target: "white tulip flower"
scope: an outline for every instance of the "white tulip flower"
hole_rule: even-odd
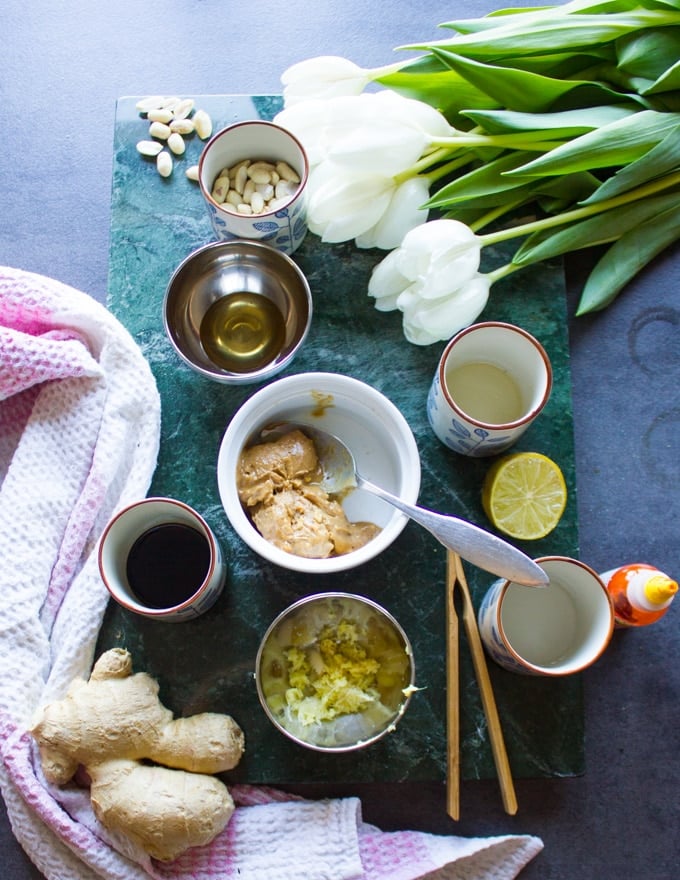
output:
[[[359,95],[372,78],[371,72],[363,69],[349,60],[339,56],[319,56],[291,65],[282,75],[284,106],[289,107],[301,101],[317,98],[323,99],[340,95]]]
[[[309,230],[320,236],[324,242],[335,243],[351,240],[365,233],[376,225],[389,207],[396,185],[392,178],[380,175],[368,176],[351,172],[345,169],[340,174],[332,162],[326,161],[311,172],[308,180],[307,219]]]
[[[312,99],[295,103],[280,112],[273,120],[297,136],[305,148],[311,167],[307,195],[307,217],[309,229],[327,242],[340,242],[355,238],[359,248],[375,247],[389,250],[397,246],[408,231],[427,220],[427,211],[422,207],[428,200],[431,177],[421,171],[427,167],[439,141],[450,137],[453,130],[443,116],[429,105],[402,96],[389,90],[357,95],[332,97],[327,100]]]
[[[423,177],[414,177],[405,181],[394,189],[389,203],[383,215],[373,227],[354,238],[358,248],[377,248],[385,250],[391,250],[399,245],[410,230],[426,222],[428,213],[423,207],[429,195],[429,182]]]
[[[409,341],[419,345],[425,345],[451,338],[456,332],[474,321],[486,305],[492,280],[478,271],[482,246],[479,237],[467,226],[459,221],[443,219],[419,225],[406,234],[400,246],[388,254],[374,269],[369,284],[368,293],[376,299],[375,306],[379,311],[401,310],[404,316],[403,321],[404,334]]]

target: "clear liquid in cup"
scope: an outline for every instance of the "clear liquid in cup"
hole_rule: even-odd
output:
[[[514,378],[506,371],[492,363],[482,362],[471,362],[450,367],[446,372],[445,378],[448,391],[459,408],[472,419],[486,424],[500,425],[517,421],[523,417],[525,411],[520,387]]]

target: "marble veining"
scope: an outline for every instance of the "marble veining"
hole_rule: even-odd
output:
[[[177,358],[163,332],[161,308],[165,287],[175,267],[191,251],[212,239],[210,222],[196,185],[184,178],[184,167],[196,162],[203,142],[191,140],[171,179],[162,181],[152,164],[138,156],[134,144],[144,136],[145,126],[134,109],[134,97],[118,101],[113,166],[109,307],[137,339],[156,378],[163,402],[161,452],[150,492],[182,499],[203,513],[221,543],[228,565],[226,588],[215,606],[201,618],[174,626],[136,617],[111,604],[101,632],[98,650],[121,644],[131,649],[137,666],[159,677],[162,699],[178,714],[207,710],[230,711],[244,727],[249,748],[231,780],[278,784],[303,781],[444,780],[446,751],[444,637],[446,551],[427,533],[411,522],[391,548],[361,569],[316,579],[277,569],[258,559],[231,530],[218,498],[215,469],[220,440],[233,412],[258,386],[222,387],[193,373]],[[382,603],[401,621],[413,645],[419,690],[394,733],[364,751],[329,757],[303,750],[274,730],[258,704],[253,678],[254,658],[261,635],[276,614],[301,595],[331,589],[355,591]],[[358,250],[352,244],[322,245],[310,232],[294,257],[309,279],[316,311],[305,347],[284,374],[318,369],[345,372],[374,385],[400,408],[414,432],[422,459],[421,504],[488,526],[478,494],[490,460],[468,459],[447,449],[435,438],[427,422],[426,396],[443,346],[416,347],[404,341],[399,314],[377,312],[366,292],[369,273],[384,253]],[[514,448],[543,451],[561,464],[570,491],[564,519],[549,537],[522,547],[533,556],[551,554],[578,555],[573,434],[565,293],[561,263],[556,261],[518,272],[494,286],[482,319],[508,320],[526,328],[544,344],[554,367],[554,387],[548,406]],[[583,773],[582,683],[579,676],[556,681],[514,675],[491,663],[490,667],[513,770],[517,776],[563,776]],[[464,635],[461,639],[461,724],[463,775],[468,779],[495,775],[486,728]],[[280,106],[279,97],[196,96],[218,127],[244,118],[270,118]],[[476,605],[495,577],[466,565]],[[492,255],[494,262],[508,257],[499,246]]]

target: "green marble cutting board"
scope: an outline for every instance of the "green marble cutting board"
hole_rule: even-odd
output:
[[[308,577],[276,568],[254,556],[231,529],[219,501],[215,465],[222,435],[233,413],[259,386],[222,386],[196,375],[177,359],[163,331],[161,308],[166,285],[178,262],[213,236],[197,186],[185,178],[184,169],[197,161],[203,142],[191,139],[171,178],[160,179],[152,162],[140,158],[134,144],[146,136],[146,124],[135,110],[135,98],[121,98],[117,106],[113,167],[109,307],[136,339],[155,374],[162,400],[161,450],[150,493],[175,497],[195,506],[214,528],[230,565],[226,589],[214,609],[195,621],[176,625],[154,622],[129,614],[111,602],[101,631],[98,650],[121,645],[132,650],[135,666],[159,678],[162,700],[179,715],[207,710],[231,712],[246,732],[247,750],[241,765],[228,776],[233,781],[278,784],[301,782],[444,780],[446,763],[445,680],[445,550],[429,534],[411,522],[390,550],[362,568],[325,577]],[[346,590],[366,595],[386,606],[401,621],[413,644],[419,688],[396,731],[366,750],[328,757],[299,747],[274,730],[259,706],[252,673],[259,640],[275,614],[304,594],[327,590]],[[404,341],[399,313],[377,313],[366,291],[371,270],[384,253],[358,250],[351,243],[328,247],[310,233],[294,257],[308,277],[314,300],[314,321],[305,347],[286,373],[322,370],[348,374],[374,385],[400,408],[412,428],[422,457],[421,504],[489,527],[480,504],[480,486],[490,461],[468,459],[446,450],[433,435],[426,420],[426,394],[444,344],[418,348]],[[571,394],[565,295],[561,262],[526,269],[495,285],[482,319],[511,320],[535,334],[546,347],[554,368],[554,388],[548,406],[515,448],[543,451],[561,464],[569,489],[569,505],[557,529],[549,537],[522,547],[532,555],[578,555]],[[515,675],[489,663],[514,775],[519,776],[571,776],[583,772],[582,680],[579,676],[556,681]],[[461,729],[463,777],[489,778],[495,773],[482,709],[464,636],[461,640]],[[197,105],[211,113],[216,129],[242,118],[271,118],[280,107],[279,97],[196,96]],[[466,565],[473,597],[477,605],[494,577]],[[509,254],[498,247],[485,255],[495,266]]]

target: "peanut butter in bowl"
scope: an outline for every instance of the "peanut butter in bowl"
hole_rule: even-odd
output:
[[[318,456],[313,440],[300,429],[295,429],[280,437],[247,447],[239,458],[237,472],[237,488],[240,500],[259,533],[268,541],[288,553],[312,559],[323,559],[351,552],[365,545],[380,532],[380,527],[370,522],[350,522],[347,517],[339,500],[326,492],[320,484],[322,477]]]

